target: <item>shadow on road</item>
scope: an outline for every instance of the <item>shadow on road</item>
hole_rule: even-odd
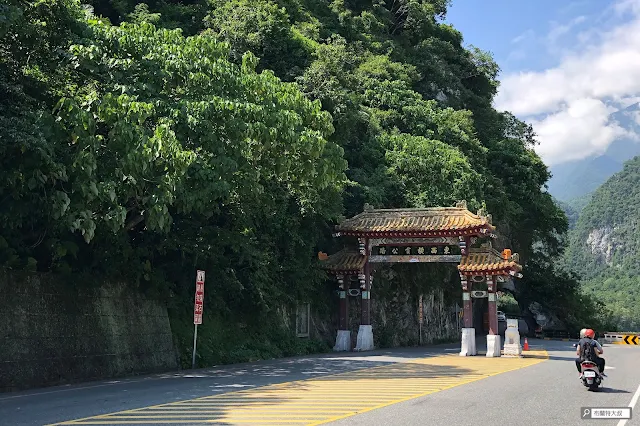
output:
[[[275,379],[289,377],[293,374],[302,374],[305,378],[351,371],[357,369],[375,367],[397,363],[419,358],[425,358],[441,356],[444,352],[435,347],[429,349],[417,347],[391,350],[378,350],[361,353],[355,352],[333,353],[286,359],[260,361],[248,364],[224,365],[203,369],[161,374],[154,376],[158,378],[212,378],[223,379],[251,377],[273,378]],[[446,348],[450,345],[443,345],[439,348]]]
[[[162,422],[179,424],[183,421],[209,423],[225,425],[237,424],[259,418],[266,422],[276,422],[286,417],[288,422],[314,423],[324,416],[329,418],[345,410],[338,407],[326,408],[326,404],[347,403],[350,412],[357,406],[370,403],[363,399],[362,394],[354,391],[354,383],[358,389],[358,381],[362,381],[362,392],[368,392],[375,398],[377,392],[394,392],[387,387],[395,386],[399,383],[406,383],[406,379],[419,379],[413,392],[420,393],[420,386],[430,389],[445,388],[457,379],[472,375],[484,375],[480,371],[449,365],[434,365],[422,362],[408,360],[402,363],[381,366],[332,375],[327,375],[307,380],[278,384],[201,398],[170,403],[127,412],[114,413],[100,418],[100,421],[122,424],[143,423],[152,424],[161,415]],[[378,396],[378,403],[383,402],[380,398],[395,399],[406,396],[406,392],[393,396]],[[423,379],[434,379],[428,381],[429,385],[425,385]],[[317,407],[321,410],[322,416],[319,416]],[[382,381],[379,385],[371,382]]]
[[[600,390],[601,393],[605,393],[622,394],[627,394],[631,392],[621,389],[617,389],[605,387],[602,387]]]
[[[563,356],[551,355],[549,357],[550,360],[555,360],[572,361],[576,361],[574,360],[578,357],[574,354],[571,354],[567,356]]]
[[[420,363],[407,362],[399,364],[395,364],[387,366],[362,370],[358,370],[338,376],[333,377],[329,376],[317,378],[316,381],[328,381],[332,380],[347,381],[352,381],[361,379],[370,380],[402,379],[427,378],[441,378],[460,377],[474,373],[474,371],[469,369],[452,366],[443,366]]]
[[[125,425],[136,424],[179,424],[199,422],[221,426],[230,426],[239,424],[233,420],[233,416],[259,413],[264,409],[271,409],[292,400],[291,398],[270,394],[242,393],[231,392],[220,396],[224,398],[202,398],[158,405],[136,410],[114,412],[107,415],[79,420],[73,423],[79,425],[96,423]]]
[[[331,380],[338,374],[351,373],[370,368],[374,369],[399,363],[410,363],[414,360],[435,357],[449,353],[447,349],[456,346],[448,345],[372,351],[364,353],[330,353],[318,356],[307,356],[242,364],[220,366],[121,379],[116,379],[5,394],[0,395],[0,417],[9,424],[40,424],[117,412],[123,410],[139,410],[149,412],[144,407],[161,405],[166,406],[173,412],[183,414],[187,406],[182,410],[174,409],[173,403],[207,397],[204,406],[214,407],[217,415],[221,408],[225,408],[221,398],[217,404],[207,404],[213,397],[233,394],[235,399],[249,400],[248,392],[265,387],[283,387],[283,382],[313,379]],[[400,367],[405,376],[426,377],[448,377],[443,368],[427,370],[424,365],[416,367],[410,374],[411,366]],[[284,400],[270,400],[266,405],[255,399],[249,401],[252,406],[257,404],[256,409],[267,406],[282,406],[291,395],[287,392]],[[468,371],[461,370],[456,372],[449,368],[453,375],[464,375]],[[358,376],[349,375],[349,380],[358,380]],[[305,385],[299,384],[301,391],[305,392]],[[101,405],[95,401],[109,401]],[[341,375],[342,381],[348,376]]]

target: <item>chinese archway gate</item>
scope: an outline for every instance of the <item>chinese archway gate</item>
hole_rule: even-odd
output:
[[[366,204],[363,212],[338,224],[334,235],[357,238],[357,247],[344,249],[330,256],[319,253],[323,268],[335,277],[338,286],[339,302],[339,322],[334,351],[349,351],[351,347],[351,333],[349,329],[348,296],[354,293],[361,296],[361,321],[357,337],[356,352],[374,349],[371,309],[373,272],[376,266],[385,263],[408,263],[435,262],[456,264],[461,278],[463,306],[463,323],[460,356],[476,355],[475,332],[473,326],[471,294],[475,283],[487,287],[489,330],[487,337],[487,356],[500,356],[500,336],[498,331],[497,298],[498,283],[513,277],[521,278],[518,254],[512,254],[507,248],[501,253],[492,248],[491,239],[496,238],[490,216],[481,210],[474,214],[467,209],[466,202],[462,201],[454,207],[445,207],[418,209],[373,209]],[[351,279],[357,277],[359,289],[350,289]]]

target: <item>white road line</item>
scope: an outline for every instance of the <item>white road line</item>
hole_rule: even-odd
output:
[[[628,406],[632,409],[632,412],[635,411],[635,406],[637,403],[640,397],[640,387],[639,385],[637,389]],[[617,426],[623,426],[627,423],[628,419],[623,419],[618,422]]]
[[[33,393],[14,395],[6,397],[1,397],[0,400],[1,401],[12,399],[21,398],[31,397],[50,394],[72,391],[77,390],[82,390],[102,387],[111,386],[118,384],[122,384],[135,383],[140,382],[146,379],[136,381],[116,383],[107,383],[96,385],[86,386],[72,387],[64,389],[58,389],[47,391]]]

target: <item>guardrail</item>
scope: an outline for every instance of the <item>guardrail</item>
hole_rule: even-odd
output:
[[[578,335],[573,335],[567,331],[551,330],[542,330],[544,331],[535,333],[537,337],[544,339],[563,340],[568,340],[579,339]]]
[[[604,334],[604,339],[603,339],[605,343],[613,344],[634,345],[640,345],[640,333],[614,332],[608,332]]]

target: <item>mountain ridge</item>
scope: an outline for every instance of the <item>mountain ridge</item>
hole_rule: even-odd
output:
[[[610,178],[594,192],[590,201],[582,210],[569,235],[569,245],[564,255],[565,266],[582,276],[582,285],[584,290],[604,301],[618,320],[618,327],[626,329],[640,329],[640,260],[640,211],[637,207],[640,203],[640,155],[624,163],[623,169]]]
[[[640,142],[631,137],[625,137],[614,140],[604,153],[592,155],[580,160],[576,160],[563,163],[550,167],[552,176],[547,185],[550,193],[557,199],[564,202],[569,202],[573,199],[582,197],[594,191],[608,179],[616,173],[622,170],[625,162],[640,154]],[[640,103],[636,103],[610,114],[609,119],[631,133],[640,135]]]

